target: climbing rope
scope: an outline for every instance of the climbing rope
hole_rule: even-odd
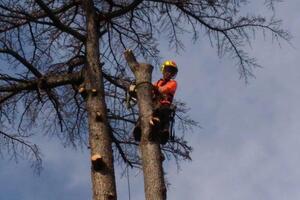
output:
[[[175,132],[174,128],[175,120],[176,110],[176,106],[172,106],[174,107],[170,110],[172,110],[170,114],[170,122],[171,120],[170,129],[170,141],[172,141],[172,143],[175,139]]]
[[[128,189],[128,199],[131,200],[131,194],[130,181],[129,172],[129,168],[127,165],[126,170],[127,181]]]

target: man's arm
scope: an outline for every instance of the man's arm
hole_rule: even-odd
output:
[[[174,94],[177,88],[177,84],[175,80],[170,80],[169,82],[164,85],[160,87],[158,87],[159,92],[162,93],[170,93]]]

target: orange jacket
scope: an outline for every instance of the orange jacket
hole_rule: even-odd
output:
[[[172,103],[173,99],[174,96],[177,88],[177,83],[176,81],[172,79],[168,81],[166,81],[162,79],[159,80],[153,84],[154,86],[158,91],[161,97],[160,98],[159,102],[164,105],[170,105]]]

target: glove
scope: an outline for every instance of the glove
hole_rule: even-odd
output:
[[[131,93],[135,93],[136,91],[136,85],[135,84],[131,84],[129,87],[129,92]]]

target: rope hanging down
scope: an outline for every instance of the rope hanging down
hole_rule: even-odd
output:
[[[126,172],[127,179],[128,191],[128,199],[131,200],[131,194],[130,181],[129,172],[129,168],[127,165]]]

